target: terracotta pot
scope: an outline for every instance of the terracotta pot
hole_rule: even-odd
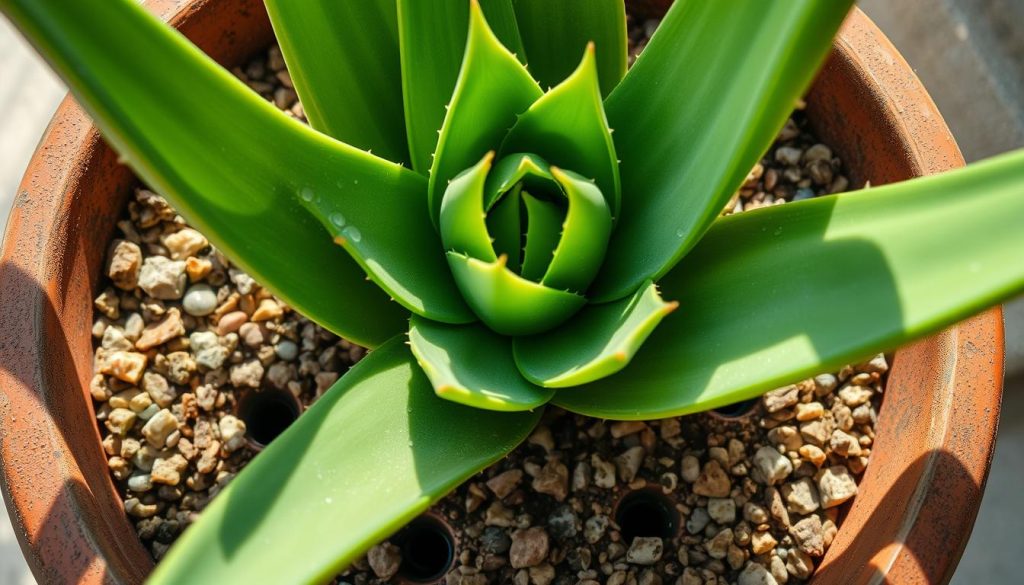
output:
[[[105,248],[134,181],[75,103],[64,101],[33,158],[14,202],[0,266],[0,447],[2,485],[21,545],[39,583],[138,583],[153,566],[127,519],[106,467],[87,384],[92,372],[92,299],[96,296]],[[1003,338],[1000,310],[994,309],[897,353],[878,423],[874,454],[858,495],[815,579],[816,583],[941,582],[949,579],[970,533],[980,501],[993,450],[1002,384]],[[823,140],[836,147],[846,164],[853,184],[880,184],[961,166],[962,156],[934,104],[897,51],[861,12],[852,13],[835,44],[834,54],[807,99],[810,117]],[[236,65],[267,46],[273,37],[260,0],[150,0],[147,4],[221,62]]]

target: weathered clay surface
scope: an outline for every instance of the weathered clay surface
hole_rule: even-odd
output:
[[[91,312],[105,247],[134,178],[102,142],[81,109],[70,99],[62,105],[34,157],[16,197],[0,262],[0,413],[0,479],[20,541],[39,583],[140,583],[152,567],[150,559],[126,520],[105,465],[88,391],[91,368]],[[876,447],[859,494],[814,580],[818,583],[932,583],[948,581],[970,533],[980,501],[994,445],[1002,383],[1003,337],[1000,311],[995,309],[896,353],[878,426]],[[808,98],[808,110],[822,139],[837,146],[855,185],[867,180],[876,185],[960,166],[963,158],[928,95],[895,49],[860,11],[853,12],[840,35],[832,57]],[[198,45],[223,63],[238,63],[268,45],[272,35],[260,0],[149,0],[149,8],[182,29]],[[669,3],[665,0],[645,0],[655,10]]]

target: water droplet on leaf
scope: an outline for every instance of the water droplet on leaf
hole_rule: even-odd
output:
[[[335,212],[330,214],[329,218],[332,224],[340,228],[345,225],[345,219],[343,215],[339,212]]]

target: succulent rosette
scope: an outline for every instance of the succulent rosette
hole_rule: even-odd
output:
[[[464,59],[432,154],[421,229],[434,228],[436,247],[423,249],[420,269],[431,266],[421,279],[399,273],[409,267],[372,262],[368,255],[362,263],[369,276],[412,312],[409,335],[412,351],[440,397],[477,407],[504,411],[531,410],[552,399],[554,388],[577,386],[621,371],[658,323],[678,305],[661,299],[651,279],[621,281],[596,287],[623,203],[618,157],[605,111],[594,42],[586,45],[577,68],[547,92],[491,29],[478,2],[471,2]],[[342,246],[360,259],[363,233],[345,220],[345,211],[336,199],[308,194],[303,200]]]
[[[478,4],[472,4],[466,55],[440,135],[429,176],[427,213],[437,229],[453,282],[478,323],[451,325],[417,315],[411,320],[411,349],[440,396],[479,407],[500,410],[533,409],[553,396],[549,388],[571,386],[594,380],[620,370],[660,320],[676,306],[662,301],[650,280],[642,283],[625,299],[595,311],[589,292],[601,269],[620,209],[622,196],[616,152],[604,110],[593,43],[587,45],[578,68],[562,82],[545,93],[523,65],[493,34]],[[598,342],[582,352],[572,352],[584,335]],[[552,361],[553,355],[569,356],[572,360]]]

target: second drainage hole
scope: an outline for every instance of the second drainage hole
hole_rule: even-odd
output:
[[[300,416],[300,404],[289,391],[263,390],[261,391],[251,391],[244,395],[238,405],[238,416],[245,422],[248,437],[260,446],[265,446],[282,433]]]
[[[417,583],[425,583],[437,581],[448,572],[454,561],[454,539],[447,527],[436,519],[429,516],[421,516],[410,523],[393,538],[392,542],[400,548],[402,557],[399,575],[409,581]]]
[[[616,509],[615,519],[620,528],[625,543],[629,543],[636,537],[649,537],[672,538],[676,533],[679,522],[679,515],[671,500],[659,491],[650,489],[641,489],[625,495],[619,503]]]

